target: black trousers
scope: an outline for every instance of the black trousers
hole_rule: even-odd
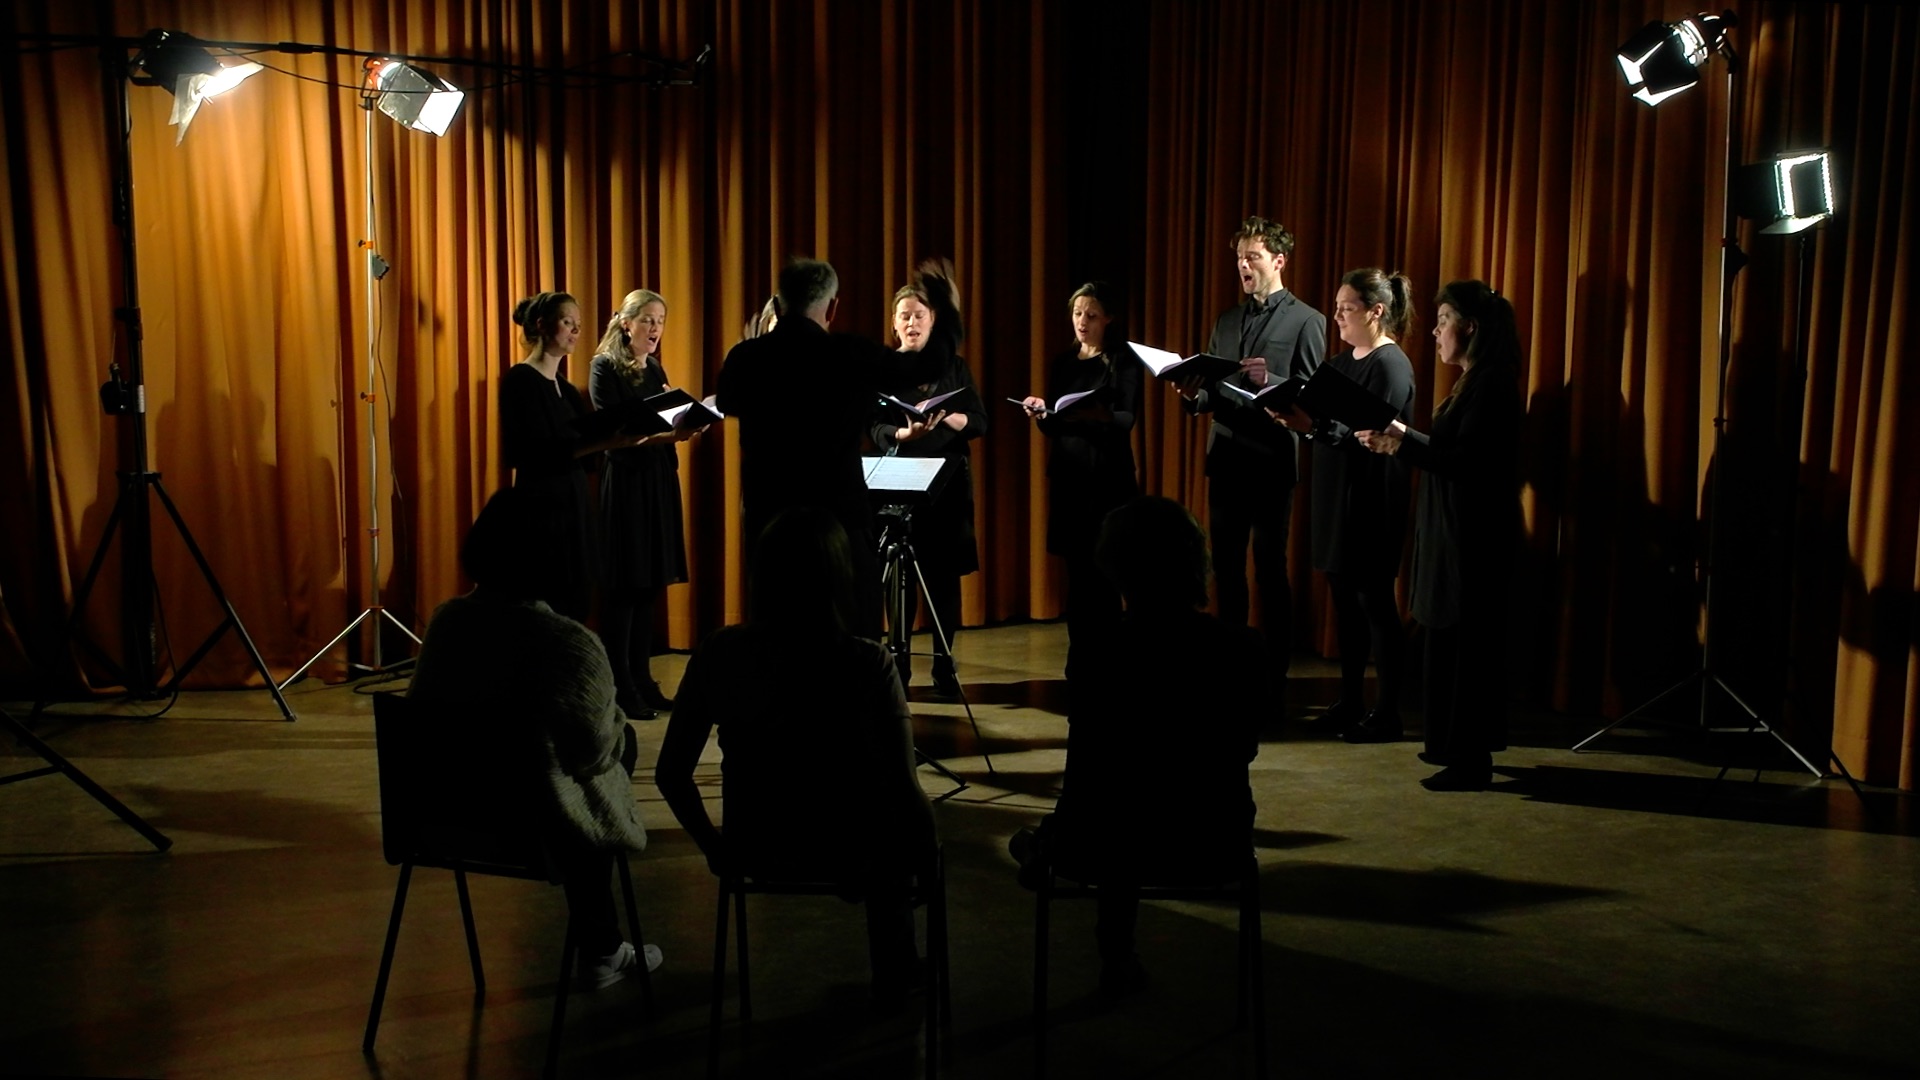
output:
[[[1269,480],[1247,477],[1221,477],[1209,481],[1209,527],[1220,620],[1231,626],[1249,625],[1250,597],[1245,569],[1249,541],[1253,552],[1254,578],[1261,596],[1260,626],[1268,644],[1277,675],[1284,677],[1289,667],[1291,648],[1292,601],[1288,571],[1288,536],[1292,507],[1293,485],[1275,486]]]
[[[1404,680],[1406,657],[1405,636],[1397,605],[1393,578],[1327,572],[1326,576],[1336,613],[1342,676],[1342,700],[1350,705],[1364,707],[1364,680],[1370,651],[1379,674],[1379,695],[1374,708],[1384,713],[1396,713]]]

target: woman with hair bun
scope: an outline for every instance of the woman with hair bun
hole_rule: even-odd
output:
[[[1421,783],[1435,791],[1480,790],[1491,782],[1492,751],[1505,749],[1505,681],[1500,674],[1509,581],[1522,536],[1517,454],[1523,413],[1519,383],[1520,347],[1512,304],[1481,280],[1451,282],[1438,294],[1434,335],[1439,361],[1462,369],[1447,398],[1435,407],[1431,435],[1413,430],[1402,420],[1379,432],[1361,432],[1356,436],[1368,449],[1425,470],[1417,501],[1412,586],[1413,617],[1423,626],[1426,714],[1424,760],[1443,769]]]
[[[622,711],[635,720],[651,719],[674,706],[649,673],[657,601],[667,585],[688,581],[676,443],[690,439],[696,431],[677,429],[643,436],[634,445],[610,451],[600,487],[600,512],[607,554],[600,628],[608,650]],[[596,410],[660,395],[671,387],[658,353],[667,317],[666,299],[649,289],[630,291],[609,321],[592,362],[589,390]]]
[[[593,588],[599,577],[599,560],[587,476],[593,457],[603,451],[637,443],[637,437],[618,435],[592,442],[583,439],[575,421],[587,411],[579,390],[558,374],[562,362],[578,342],[582,323],[578,303],[566,292],[545,291],[518,301],[512,315],[530,352],[501,378],[498,391],[504,463],[514,471],[513,487],[533,488],[551,497],[565,518],[565,540],[550,555],[555,560],[556,579],[551,596],[544,597],[557,612],[584,622],[589,613]]]
[[[1398,706],[1405,668],[1405,639],[1394,587],[1404,548],[1410,488],[1407,470],[1393,458],[1369,454],[1350,429],[1335,420],[1310,417],[1296,407],[1275,417],[1291,429],[1308,433],[1314,443],[1311,511],[1313,564],[1326,578],[1335,608],[1342,677],[1342,696],[1315,724],[1353,743],[1398,741],[1403,732]],[[1409,419],[1416,385],[1410,361],[1394,339],[1407,331],[1412,319],[1411,284],[1404,274],[1367,267],[1346,273],[1336,296],[1334,321],[1347,350],[1329,359],[1326,364],[1393,406],[1402,422]],[[1379,678],[1378,696],[1371,711],[1365,705],[1365,668],[1371,650]]]

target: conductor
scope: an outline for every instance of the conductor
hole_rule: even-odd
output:
[[[833,513],[849,536],[856,590],[853,632],[860,637],[881,636],[881,573],[860,454],[877,389],[932,380],[946,366],[951,350],[939,343],[917,352],[893,352],[872,341],[828,330],[837,308],[838,277],[830,263],[802,258],[781,269],[777,290],[781,314],[775,326],[764,335],[741,342],[728,353],[718,377],[716,404],[721,412],[739,422],[742,505],[749,567],[762,529],[787,508],[812,504]]]

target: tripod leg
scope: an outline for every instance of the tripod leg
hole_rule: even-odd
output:
[[[424,644],[419,635],[415,634],[407,624],[402,621],[387,608],[381,607],[379,611],[384,618],[391,622],[410,638],[417,645]]]
[[[9,713],[0,709],[0,724],[55,769],[65,775],[85,792],[152,843],[158,851],[165,852],[171,847],[172,840],[161,833],[41,740]]]
[[[916,558],[909,554],[908,558],[913,568],[922,595],[926,601],[933,632],[938,642],[938,653],[944,653],[953,664],[951,642],[939,618],[939,613],[924,574]],[[997,775],[989,754],[984,747],[984,741],[962,684],[958,696],[965,711],[976,742],[979,747],[990,775]]]
[[[216,599],[222,607],[266,684],[285,720],[292,722],[295,717],[269,671],[265,662],[218,581],[211,567],[190,532],[184,520],[155,474],[152,480],[152,486],[202,573],[205,580]]]
[[[110,677],[123,683],[127,677],[120,667],[82,635],[79,628],[85,605],[90,596],[104,563],[109,548],[121,522],[130,487],[123,476],[118,498],[106,524],[99,544],[79,587],[76,591],[62,639],[82,642],[103,661],[110,671]],[[51,699],[44,696],[35,703],[29,718],[36,718],[44,712]],[[47,667],[53,666],[50,657]],[[139,494],[144,498],[144,487]]]
[[[278,688],[283,690],[301,677],[310,667],[327,654],[366,619],[373,609],[365,609],[324,646],[290,675]]]
[[[917,764],[929,767],[956,785],[953,789],[933,799],[934,802],[943,801],[970,787],[969,783],[916,746],[913,751]]]
[[[1669,687],[1651,699],[1591,734],[1571,748],[1573,752],[1579,752],[1590,743],[1641,714],[1672,695],[1692,685],[1698,680],[1709,678],[1708,673],[1703,667],[1681,681]]]

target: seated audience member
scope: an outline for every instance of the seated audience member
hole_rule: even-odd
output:
[[[1273,676],[1257,632],[1225,624],[1201,610],[1208,600],[1208,547],[1205,535],[1183,507],[1163,497],[1142,497],[1115,509],[1104,521],[1096,547],[1096,563],[1117,585],[1125,607],[1121,619],[1080,653],[1086,660],[1069,673],[1069,738],[1063,791],[1056,809],[1036,830],[1022,829],[1009,844],[1027,880],[1048,865],[1064,876],[1099,886],[1096,938],[1102,958],[1102,989],[1120,994],[1139,987],[1146,974],[1133,948],[1139,884],[1228,879],[1239,874],[1250,854],[1254,808],[1247,768],[1257,751],[1257,718],[1272,689],[1261,684]]]
[[[657,765],[656,781],[667,802],[719,875],[846,883],[865,896],[874,992],[881,997],[911,985],[918,960],[905,881],[928,864],[935,838],[931,808],[916,778],[908,706],[892,658],[880,643],[853,635],[855,586],[847,535],[832,512],[804,505],[780,512],[762,534],[751,569],[748,622],[719,631],[704,643],[686,667]],[[714,728],[721,748],[723,827],[713,824],[692,775]],[[806,685],[833,696],[818,712],[795,711],[794,689]]]
[[[616,705],[612,670],[600,639],[583,625],[554,611],[545,597],[566,578],[554,564],[567,541],[563,503],[526,487],[496,492],[474,523],[460,553],[464,571],[477,583],[471,592],[440,605],[429,626],[407,696],[438,707],[455,725],[444,733],[449,773],[516,790],[458,790],[458,797],[498,804],[526,798],[561,872],[572,922],[582,954],[581,984],[602,989],[635,971],[642,958],[620,932],[610,881],[615,851],[644,849],[647,840],[630,784],[637,751],[635,737]],[[648,943],[643,957],[649,971],[661,964],[660,949]]]

